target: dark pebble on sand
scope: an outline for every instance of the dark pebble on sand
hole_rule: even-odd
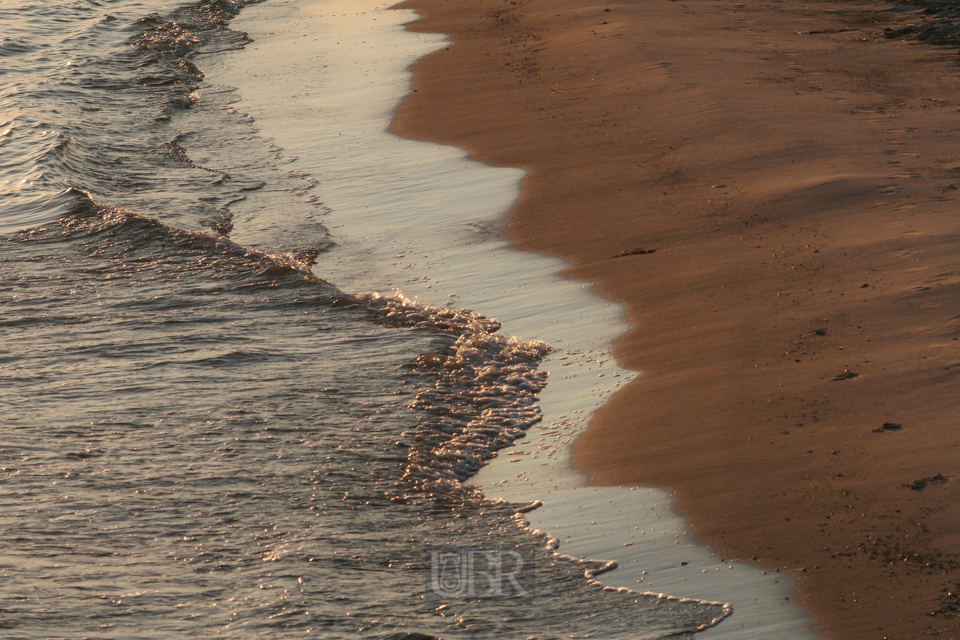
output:
[[[834,379],[834,381],[839,381],[852,379],[856,378],[860,375],[847,369],[845,369],[842,373],[837,375]]]
[[[898,431],[902,429],[902,425],[900,423],[886,422],[879,428],[873,430],[874,432],[879,433],[890,431]]]

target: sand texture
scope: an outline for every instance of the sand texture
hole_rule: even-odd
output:
[[[453,44],[415,64],[415,89],[399,110],[393,131],[405,136],[460,145],[480,160],[530,171],[507,233],[518,247],[563,257],[573,265],[567,275],[595,283],[599,293],[626,305],[632,330],[618,344],[618,358],[642,374],[601,410],[576,446],[576,461],[599,484],[635,484],[670,488],[701,540],[728,556],[796,575],[801,597],[829,639],[960,637],[960,423],[960,71],[955,50],[901,39],[902,28],[925,18],[909,5],[850,2],[833,3],[637,0],[407,0],[425,16],[410,29],[451,34]]]

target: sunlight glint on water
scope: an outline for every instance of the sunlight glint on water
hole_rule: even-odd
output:
[[[3,635],[10,638],[314,637],[402,638],[413,632],[448,638],[658,637],[699,628],[724,614],[718,606],[602,589],[584,580],[585,565],[555,556],[540,537],[516,525],[514,504],[487,501],[460,483],[497,448],[520,436],[540,416],[535,400],[543,379],[536,366],[543,347],[498,335],[497,325],[470,312],[341,293],[336,275],[347,271],[321,221],[329,211],[323,176],[309,175],[291,154],[263,137],[232,91],[207,79],[210,66],[249,42],[228,24],[243,2],[178,3],[119,0],[105,4],[53,1],[6,3],[0,24],[4,84],[0,86],[0,195],[3,199],[0,248],[0,445]],[[538,554],[538,605],[482,602],[424,603],[422,570],[427,546],[446,543],[530,548]]]

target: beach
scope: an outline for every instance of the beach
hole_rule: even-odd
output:
[[[566,273],[624,307],[631,328],[616,345],[619,363],[641,373],[599,410],[575,446],[575,463],[599,485],[635,485],[670,489],[697,537],[728,559],[744,561],[794,577],[802,601],[826,638],[957,636],[958,537],[956,379],[960,366],[956,199],[960,172],[957,130],[960,84],[955,51],[887,35],[920,19],[913,9],[878,3],[765,3],[754,7],[730,2],[603,3],[411,0],[402,5],[424,15],[408,29],[449,35],[452,43],[414,64],[414,90],[400,107],[392,129],[402,136],[463,147],[478,161],[527,170],[507,235],[516,247],[562,258],[573,265]]]
[[[11,4],[0,44],[8,82],[0,87],[0,197],[0,327],[0,421],[3,425],[5,628],[60,637],[161,638],[191,634],[281,638],[542,638],[750,640],[955,637],[960,606],[953,379],[959,366],[955,208],[960,182],[956,50],[951,6],[927,0],[895,4],[572,3],[412,0],[396,9],[386,0],[115,0],[108,8],[60,0],[24,0]],[[522,600],[507,599],[474,557],[523,558]]]

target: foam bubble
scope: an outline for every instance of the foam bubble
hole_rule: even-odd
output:
[[[401,482],[415,492],[439,498],[460,498],[478,494],[474,488],[463,486],[463,482],[500,450],[522,436],[542,418],[536,397],[546,384],[547,374],[536,366],[551,349],[545,342],[538,340],[525,341],[499,334],[500,323],[468,310],[423,305],[406,297],[399,291],[389,296],[373,292],[358,294],[357,299],[390,324],[447,332],[457,336],[455,342],[442,352],[421,355],[414,366],[415,370],[435,377],[435,383],[419,391],[410,406],[424,415],[412,435],[406,471]],[[526,504],[527,511],[537,507]]]

